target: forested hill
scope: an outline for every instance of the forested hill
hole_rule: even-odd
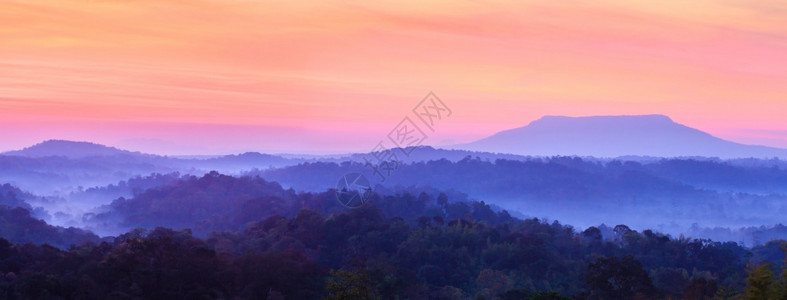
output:
[[[619,224],[624,223],[637,228],[652,228],[675,235],[688,232],[693,228],[720,228],[716,231],[702,231],[716,238],[753,243],[752,235],[742,236],[734,234],[736,229],[746,227],[773,226],[783,222],[787,211],[787,170],[781,166],[780,161],[744,160],[733,161],[689,159],[661,159],[641,162],[612,160],[603,161],[573,157],[557,157],[526,160],[487,160],[469,157],[458,161],[439,160],[395,165],[394,169],[385,172],[384,180],[367,165],[351,163],[305,163],[285,168],[256,171],[247,174],[261,176],[297,190],[321,191],[334,186],[338,178],[349,172],[363,173],[375,184],[385,188],[430,186],[440,190],[455,190],[465,193],[472,199],[482,200],[530,216],[564,220],[574,225],[584,227],[607,223]],[[773,237],[787,238],[784,234]]]
[[[785,257],[778,241],[749,249],[735,243],[667,236],[650,230],[635,231],[625,225],[592,227],[580,231],[559,222],[533,218],[519,219],[479,201],[470,201],[455,193],[433,193],[428,189],[370,195],[366,205],[351,210],[338,204],[333,191],[314,193],[284,189],[277,183],[254,177],[234,177],[213,173],[200,177],[183,177],[128,198],[116,200],[103,214],[93,216],[93,223],[116,223],[133,228],[109,242],[94,241],[62,250],[46,246],[12,244],[0,239],[0,270],[6,277],[0,284],[0,294],[18,298],[130,298],[179,299],[206,298],[281,299],[413,298],[454,299],[589,299],[653,299],[674,298],[701,299],[705,297],[759,293],[782,294],[780,289],[757,290],[763,283],[776,286]],[[25,210],[18,208],[12,211],[18,215]]]
[[[292,189],[284,189],[276,182],[271,182],[259,177],[235,177],[212,172],[201,177],[185,176],[163,185],[151,188],[130,198],[119,198],[103,208],[102,213],[86,215],[84,219],[88,227],[98,232],[107,233],[117,233],[140,227],[151,228],[161,226],[179,229],[190,229],[199,236],[204,236],[216,230],[242,230],[248,223],[275,215],[294,216],[302,209],[310,209],[326,214],[345,212],[347,208],[338,203],[334,191],[298,193]],[[433,215],[438,212],[445,213],[447,218],[456,219],[472,216],[473,211],[464,194],[451,192],[442,195],[447,203],[449,195],[453,203],[440,207],[435,199],[436,189],[422,188],[408,190],[399,194],[375,194],[368,199],[391,216],[397,216],[414,222],[417,217],[430,211]],[[496,215],[488,206],[484,206],[487,214]],[[171,176],[163,176],[164,179],[173,180]]]
[[[54,246],[65,249],[73,245],[78,245],[87,242],[92,242],[96,243],[101,241],[99,237],[91,232],[72,227],[66,228],[48,225],[47,223],[30,215],[29,211],[20,207],[11,207],[0,204],[0,237],[14,243],[48,244]]]

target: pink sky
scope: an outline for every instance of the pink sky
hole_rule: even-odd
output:
[[[369,150],[430,91],[434,91],[455,113],[439,124],[427,142],[436,145],[470,141],[506,129],[522,126],[543,115],[570,115],[667,114],[676,121],[734,141],[787,148],[787,2],[736,0],[702,1],[362,1],[142,0],[13,0],[0,2],[0,127],[0,150],[18,149],[51,138],[85,140],[136,150],[170,154],[224,153],[250,151],[326,153]]]

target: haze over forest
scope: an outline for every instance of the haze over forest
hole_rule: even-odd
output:
[[[769,147],[744,145],[723,140],[700,131],[675,123],[665,115],[572,118],[550,116],[539,119],[524,127],[505,131],[469,144],[455,145],[448,149],[421,146],[376,152],[319,156],[278,155],[251,152],[234,155],[194,157],[174,157],[128,151],[94,143],[51,140],[22,149],[3,153],[0,179],[20,193],[15,197],[28,204],[40,218],[52,224],[89,229],[101,234],[119,234],[138,226],[112,216],[123,216],[113,205],[120,199],[132,199],[145,193],[146,189],[165,187],[193,176],[199,177],[212,171],[240,177],[260,177],[296,191],[320,193],[335,189],[337,180],[346,174],[358,172],[369,178],[374,191],[384,194],[395,194],[412,189],[454,193],[464,201],[481,201],[519,216],[559,220],[578,227],[625,224],[637,229],[652,229],[674,236],[684,235],[754,245],[787,236],[782,226],[787,189],[786,150]],[[145,225],[148,229],[168,224],[164,218]],[[391,160],[369,164],[384,154]],[[91,221],[94,215],[103,216],[100,224]]]
[[[288,276],[292,285],[277,283],[265,274],[247,275],[233,283],[181,273],[168,277],[169,285],[192,285],[189,292],[214,297],[237,294],[259,297],[277,294],[310,298],[349,292],[373,295],[429,295],[436,298],[497,297],[614,297],[668,296],[703,297],[742,288],[746,261],[781,263],[777,250],[780,240],[787,239],[783,216],[787,213],[787,161],[783,160],[784,149],[732,143],[674,122],[664,115],[571,118],[546,116],[525,127],[504,131],[475,142],[444,149],[422,146],[378,150],[374,152],[317,156],[249,153],[193,157],[175,157],[129,151],[89,142],[51,140],[0,155],[0,214],[3,218],[0,237],[12,243],[46,244],[69,250],[101,243],[111,248],[108,258],[126,254],[127,259],[145,259],[146,254],[127,247],[174,247],[180,251],[167,254],[166,262],[177,264],[194,244],[232,258],[207,274],[229,271],[232,264],[261,255],[265,269],[290,268],[297,259],[315,263]],[[375,268],[356,269],[360,279],[342,271],[358,252],[342,259],[336,254],[349,248],[345,241],[361,239],[366,255],[389,255],[406,260],[386,268],[400,269],[419,265],[417,274],[397,273],[402,289],[381,285]],[[452,259],[439,262],[417,249],[456,233],[457,228],[473,228],[471,233],[492,243],[479,250],[487,264],[461,256],[456,244],[444,250]],[[184,295],[148,285],[148,292],[114,286],[114,281],[103,282],[91,271],[79,271],[102,289],[90,291],[94,297],[116,293],[149,297],[180,297]],[[514,238],[508,225],[533,234],[553,245],[541,250],[528,250],[535,236],[516,238],[523,252],[496,257],[489,252]],[[344,203],[340,195],[351,186],[342,184],[348,174],[359,174],[366,179],[360,205]],[[665,251],[649,261],[643,257],[645,249],[655,251],[698,246],[706,253],[671,264]],[[614,288],[596,282],[608,276],[636,276],[630,287]],[[625,254],[624,258],[589,259],[603,252]],[[559,271],[543,273],[534,267],[541,262]],[[365,234],[386,235],[381,241],[371,241]],[[708,259],[737,267],[723,270]],[[448,267],[447,262],[469,264],[462,268]],[[352,222],[363,222],[368,229],[355,228]],[[119,267],[105,262],[106,273]],[[270,288],[251,292],[258,283]],[[188,254],[210,260],[212,255]],[[323,266],[341,267],[328,273]],[[202,292],[198,287],[208,285],[214,288]],[[584,281],[571,272],[585,273]],[[412,287],[409,276],[421,283]],[[534,260],[517,264],[524,256]],[[36,295],[41,291],[29,290],[25,295]],[[467,281],[480,271],[476,282]],[[188,263],[206,268],[201,261]],[[432,237],[418,241],[423,233]],[[283,231],[290,238],[277,238]],[[571,251],[587,252],[577,257]],[[557,278],[572,278],[559,284]],[[345,232],[343,237],[328,232]]]

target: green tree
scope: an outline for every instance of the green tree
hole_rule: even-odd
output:
[[[752,300],[761,300],[776,299],[776,290],[775,292],[776,285],[773,279],[773,274],[771,270],[771,266],[768,264],[761,264],[748,270],[748,277],[746,280],[746,286],[743,299]]]

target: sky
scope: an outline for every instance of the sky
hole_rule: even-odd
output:
[[[280,153],[330,153],[372,150],[431,91],[453,112],[428,132],[427,144],[442,145],[472,141],[503,130],[523,126],[544,115],[568,116],[665,114],[675,121],[736,142],[787,147],[787,2],[779,0],[655,1],[400,1],[118,0],[4,0],[0,4],[0,150],[19,149],[47,139],[65,139],[98,142],[127,149],[164,154],[219,154],[253,151]]]

